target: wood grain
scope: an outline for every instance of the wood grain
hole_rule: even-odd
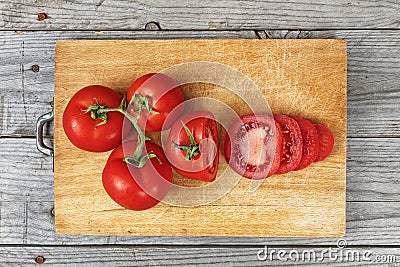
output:
[[[215,39],[222,38],[257,38],[253,31],[202,31],[198,32],[182,31],[141,31],[137,32],[107,31],[99,33],[91,32],[30,32],[20,33],[7,32],[0,32],[0,67],[2,73],[0,80],[0,136],[34,136],[34,126],[36,118],[50,110],[53,97],[54,55],[54,48],[56,40],[69,39],[156,39],[199,38]],[[397,31],[340,30],[336,31],[313,31],[309,32],[293,31],[262,31],[261,37],[282,38],[338,38],[346,40],[348,49],[348,137],[400,137],[400,119],[398,115],[398,102],[400,98],[399,82],[400,68],[400,58],[397,53],[400,45],[400,35]],[[32,64],[37,64],[40,68],[39,72],[35,73],[31,71]],[[51,128],[45,132],[53,134]]]
[[[51,212],[54,202],[43,202],[31,201],[27,202],[15,201],[2,201],[0,210],[2,215],[0,239],[0,245],[10,244],[41,245],[133,245],[150,245],[155,244],[167,246],[172,245],[203,245],[207,246],[220,245],[275,245],[288,246],[295,245],[302,246],[319,245],[328,246],[336,244],[337,238],[321,238],[245,237],[216,237],[208,236],[204,237],[188,236],[183,237],[171,236],[110,236],[88,235],[71,236],[55,234],[54,217]],[[399,246],[400,232],[398,221],[400,217],[398,210],[398,203],[392,202],[349,202],[347,210],[347,230],[345,238],[351,246],[365,245],[372,246],[376,245],[385,246]]]
[[[350,138],[347,142],[347,201],[382,201],[399,202],[400,198],[399,175],[395,170],[399,169],[400,163],[400,138]],[[39,153],[36,148],[34,139],[20,138],[2,138],[0,141],[0,193],[0,200],[7,201],[53,201],[53,181],[52,162],[50,158]]]
[[[42,256],[45,260],[44,265],[49,266],[97,266],[101,265],[112,266],[234,266],[287,266],[293,264],[297,266],[321,266],[321,264],[329,264],[329,266],[381,266],[385,264],[389,266],[395,266],[395,262],[400,259],[400,248],[381,248],[377,247],[363,248],[356,247],[342,251],[343,258],[339,256],[341,252],[332,253],[332,259],[329,258],[326,247],[310,247],[306,248],[290,247],[269,247],[267,260],[258,260],[257,255],[265,246],[247,247],[205,247],[195,248],[183,246],[171,247],[162,247],[152,246],[148,247],[126,246],[120,247],[110,246],[100,247],[96,246],[74,247],[67,246],[61,247],[44,246],[32,247],[28,246],[16,247],[5,246],[0,248],[0,264],[7,264],[7,266],[29,266],[34,265],[36,256]],[[362,260],[362,256],[368,250],[367,259]],[[315,256],[311,255],[309,261],[308,256],[311,251],[315,252]],[[299,257],[296,262],[296,254],[290,251],[297,251]],[[278,251],[282,251],[280,255],[281,261],[278,257]],[[332,249],[337,248],[333,244]],[[357,253],[360,257],[357,261]],[[334,255],[338,257],[335,261]]]
[[[172,245],[203,245],[207,246],[222,245],[272,245],[289,246],[293,245],[302,246],[310,246],[314,245],[329,246],[336,244],[338,238],[310,238],[288,237],[246,237],[202,236],[115,236],[93,235],[62,235],[55,232],[54,216],[50,213],[55,203],[46,201],[19,202],[2,201],[3,214],[14,209],[14,216],[8,218],[9,227],[3,228],[0,236],[3,244],[76,245],[150,245],[155,244],[167,246]],[[348,242],[349,246],[358,246],[362,245],[375,246],[400,246],[400,227],[398,223],[400,216],[398,210],[399,202],[348,202],[346,210],[346,233],[344,237]],[[26,209],[20,209],[26,205]]]
[[[119,30],[143,30],[148,22],[157,22],[165,30],[184,30],[261,29],[267,27],[275,29],[343,29],[356,28],[360,29],[383,28],[399,28],[399,20],[400,6],[398,1],[385,0],[381,1],[348,1],[344,0],[332,1],[326,0],[302,2],[291,0],[282,2],[269,0],[233,1],[235,0],[217,1],[207,0],[188,3],[182,0],[160,2],[155,0],[142,1],[138,0],[132,1],[123,0],[105,1],[93,1],[89,0],[75,1],[59,0],[52,2],[29,0],[25,1],[17,0],[0,2],[0,26],[7,29],[18,30],[26,29],[39,30],[104,30],[108,29]],[[39,22],[38,14],[43,12],[47,14],[47,18]]]
[[[26,202],[17,201],[11,202],[0,201],[0,244],[23,244],[27,242],[27,232],[28,227],[27,222],[28,216],[28,206]]]
[[[157,244],[153,250],[145,247],[147,261],[143,265],[155,264],[160,265],[172,264],[193,265],[221,264],[225,266],[233,261],[243,265],[256,266],[253,251],[248,258],[246,252],[236,252],[244,245],[254,246],[275,245],[289,246],[318,245],[335,246],[336,238],[308,238],[188,237],[92,236],[69,236],[59,235],[54,232],[54,218],[51,214],[53,203],[53,176],[50,159],[37,153],[33,139],[21,138],[1,138],[0,143],[0,193],[1,199],[0,222],[1,266],[31,266],[35,257],[42,254],[47,257],[46,264],[69,263],[78,260],[80,266],[84,264],[92,266],[106,263],[110,265],[114,255],[123,250],[122,244]],[[400,62],[398,51],[400,36],[399,31],[381,30],[338,30],[324,31],[266,31],[273,38],[344,38],[348,46],[348,137],[347,200],[347,229],[346,238],[351,246],[400,246],[398,205],[400,193],[398,185],[399,149],[400,124],[398,115]],[[54,44],[57,39],[73,39],[200,38],[257,38],[253,31],[109,31],[99,32],[83,31],[79,32],[65,31],[19,32],[1,31],[0,36],[0,126],[0,137],[34,136],[34,122],[39,115],[49,111],[53,95]],[[182,251],[181,245],[187,245],[194,258],[188,259]],[[228,246],[220,254],[212,252],[218,244]],[[172,244],[180,245],[175,252],[163,253]],[[41,67],[38,73],[31,72],[31,64],[37,64]],[[24,87],[26,105],[20,104]],[[30,244],[34,247],[19,247],[14,244]],[[28,20],[35,20],[37,15],[31,12]],[[65,259],[73,254],[81,255],[76,259]],[[285,16],[283,22],[293,20],[292,16]],[[105,258],[94,252],[99,250],[106,254]],[[115,244],[112,248],[99,246],[103,244]],[[129,257],[122,265],[132,265]],[[397,248],[379,248],[391,252]],[[43,250],[36,245],[45,245]],[[207,246],[206,250],[198,245]],[[91,243],[97,246],[89,248]],[[53,134],[50,128],[47,133]],[[357,267],[361,263],[352,264]],[[383,160],[382,164],[376,163]]]
[[[344,234],[345,192],[346,82],[346,49],[344,41],[332,40],[241,40],[197,41],[64,41],[57,43],[56,52],[55,81],[55,188],[56,227],[58,233],[71,234],[185,235],[286,236],[339,236]],[[190,208],[178,207],[161,204],[140,213],[124,210],[110,200],[104,191],[99,178],[108,153],[96,154],[79,151],[69,142],[62,128],[62,114],[70,98],[78,90],[88,84],[102,84],[120,91],[128,88],[133,78],[149,72],[158,71],[183,62],[190,62],[204,60],[221,63],[236,69],[253,80],[269,102],[273,112],[305,117],[313,121],[327,125],[335,135],[335,149],[330,158],[303,171],[272,177],[254,193],[248,193],[249,180],[244,179],[223,198],[208,205]],[[228,104],[240,115],[248,113],[236,98],[227,96],[226,90],[192,84],[182,88],[186,97],[211,96]],[[86,164],[89,157],[99,164]],[[227,168],[221,161],[220,170]],[[155,58],[153,51],[159,51]]]

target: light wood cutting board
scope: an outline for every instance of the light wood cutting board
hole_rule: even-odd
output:
[[[346,43],[341,40],[153,40],[103,41],[58,41],[56,48],[54,104],[55,118],[55,162],[54,168],[56,232],[65,234],[150,235],[233,236],[321,236],[326,237],[341,236],[345,233],[346,169]],[[91,153],[79,150],[70,143],[62,129],[62,114],[69,100],[75,92],[87,85],[98,84],[110,87],[123,94],[134,80],[143,74],[161,71],[176,64],[193,61],[207,61],[218,62],[232,67],[251,78],[266,97],[273,112],[305,117],[315,123],[324,124],[332,130],[335,137],[335,146],[331,155],[323,162],[315,163],[303,170],[282,175],[275,175],[266,180],[253,194],[248,191],[250,180],[242,178],[237,186],[228,194],[209,205],[196,207],[176,207],[161,203],[149,210],[137,212],[123,209],[111,200],[102,187],[101,174],[109,153]],[[240,116],[249,112],[236,97],[228,97],[228,90],[207,84],[190,84],[182,87],[186,98],[206,96],[222,100],[232,106]],[[202,184],[188,181],[175,175],[175,183],[197,186]],[[222,156],[219,171],[228,167]],[[155,141],[159,136],[154,134],[150,137]]]

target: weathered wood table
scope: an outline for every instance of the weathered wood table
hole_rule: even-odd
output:
[[[0,262],[0,266],[15,266],[41,264],[62,266],[69,264],[80,266],[194,265],[199,264],[212,264],[246,266],[264,265],[321,264],[319,260],[281,261],[277,259],[262,261],[256,257],[265,246],[270,250],[296,251],[313,250],[317,253],[336,247],[338,238],[291,238],[201,237],[155,237],[73,236],[57,235],[54,230],[53,203],[53,176],[51,159],[38,152],[35,145],[35,122],[40,115],[51,110],[53,94],[54,48],[56,40],[73,39],[163,39],[282,38],[336,38],[346,40],[348,48],[348,83],[347,228],[345,240],[348,250],[371,251],[370,261],[358,262],[347,255],[341,260],[330,259],[327,254],[323,261],[338,265],[360,265],[395,266],[394,260],[400,261],[400,88],[400,1],[329,1],[325,0],[305,2],[292,1],[180,1],[110,1],[100,0],[68,1],[12,0],[0,2]],[[52,127],[45,129],[48,136],[52,136]]]

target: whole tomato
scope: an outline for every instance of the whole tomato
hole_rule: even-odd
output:
[[[127,95],[128,106],[127,111],[133,116],[140,116],[138,123],[141,128],[147,131],[158,131],[170,128],[176,120],[182,113],[184,109],[184,105],[180,105],[184,100],[184,95],[175,80],[168,76],[160,73],[149,73],[135,80],[129,89]]]
[[[219,144],[217,126],[215,119],[212,113],[207,111],[196,111],[184,115],[174,123],[169,134],[166,146],[166,154],[171,164],[179,174],[190,179],[205,181],[210,182],[215,180],[217,173],[219,158],[218,148]]]
[[[147,160],[143,167],[138,168],[127,163],[123,160],[128,156],[133,155],[137,146],[137,141],[127,141],[122,144],[113,150],[109,157],[102,174],[102,182],[105,190],[112,199],[121,206],[127,209],[136,210],[143,210],[151,208],[160,202],[166,195],[170,188],[172,180],[172,169],[165,156],[161,147],[146,140],[142,155],[143,156],[151,152],[158,156]]]
[[[123,132],[128,133],[130,129],[130,122],[124,123],[124,115],[117,112],[110,112],[99,117],[94,109],[90,110],[90,106],[99,106],[111,108],[117,108],[120,104],[123,98],[117,92],[107,87],[99,85],[92,85],[83,88],[73,95],[66,107],[63,114],[63,127],[66,134],[72,144],[81,149],[93,152],[104,152],[113,149],[122,143]]]

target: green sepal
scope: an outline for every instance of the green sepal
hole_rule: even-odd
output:
[[[90,115],[93,120],[100,119],[103,121],[95,126],[97,127],[106,124],[108,121],[107,112],[109,111],[104,111],[108,109],[108,107],[107,106],[99,104],[98,100],[96,99],[94,99],[96,103],[92,105],[88,106],[88,108],[82,112],[85,113],[85,114],[90,112]]]
[[[145,110],[153,114],[159,114],[159,112],[155,111],[150,107],[149,103],[149,99],[147,96],[143,96],[139,94],[134,94],[131,99],[130,104],[132,106],[137,108],[131,111],[141,114],[142,111]]]
[[[190,144],[188,145],[180,145],[174,142],[173,141],[172,148],[176,148],[186,152],[186,156],[185,157],[186,160],[193,160],[196,156],[200,154],[200,147],[198,143],[196,142],[192,133],[184,123],[182,120],[181,122],[190,141]]]

